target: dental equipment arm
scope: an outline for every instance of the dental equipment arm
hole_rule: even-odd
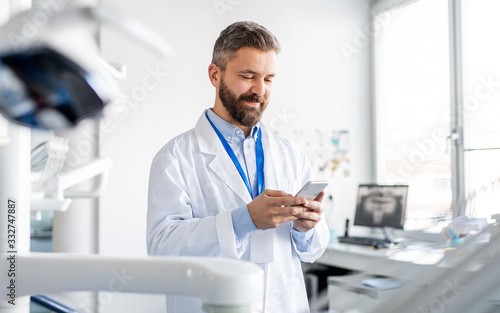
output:
[[[53,198],[55,198],[61,201],[67,198],[90,198],[97,197],[105,186],[108,174],[108,170],[113,166],[110,158],[99,158],[85,165],[62,173],[53,178],[48,182],[47,193],[52,193]],[[64,191],[67,189],[91,178],[98,175],[99,179],[97,185],[93,191],[83,192],[85,191]]]
[[[63,31],[74,27],[90,29],[89,23],[101,22],[119,32],[130,39],[135,41],[149,51],[166,60],[170,60],[174,53],[170,45],[161,37],[134,19],[119,13],[114,9],[112,10],[101,6],[97,7],[89,6],[80,6],[68,7],[60,11],[54,13],[50,21],[45,25],[35,29],[35,37],[17,38],[14,36],[19,33],[26,26],[26,21],[36,20],[35,17],[46,10],[42,7],[35,6],[30,10],[23,12],[18,15],[13,17],[6,25],[2,26],[0,33],[0,52],[27,50],[41,43],[50,43],[50,37],[56,33],[53,32]]]
[[[251,263],[221,258],[177,257],[130,257],[126,258],[58,253],[27,253],[16,255],[18,269],[20,273],[16,283],[16,296],[20,297],[30,295],[74,291],[97,291],[164,294],[200,297],[207,312],[261,312],[264,292],[264,272],[256,265]],[[7,272],[9,254],[2,254],[2,272]],[[9,301],[5,292],[0,300]]]
[[[46,198],[36,199],[31,199],[31,211],[37,212],[46,211],[66,211],[71,203],[72,199],[79,198],[93,198],[98,197],[105,188],[109,174],[108,171],[112,166],[112,162],[110,158],[99,158],[77,168],[66,171],[57,175],[49,180],[45,189]],[[96,184],[93,190],[89,191],[67,190],[67,189],[94,177],[96,177]]]

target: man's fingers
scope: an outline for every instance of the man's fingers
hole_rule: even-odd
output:
[[[293,215],[299,219],[309,220],[318,222],[321,218],[320,214],[316,213],[317,212],[306,211],[305,212],[301,212],[297,214]]]
[[[323,212],[323,208],[320,202],[314,201],[309,201],[309,203],[308,204],[304,204],[304,208],[305,206],[308,210],[309,211],[321,214]]]
[[[308,206],[311,201],[308,200],[302,197],[294,197],[293,195],[281,190],[275,190],[267,189],[262,193],[271,201],[270,204],[276,206],[297,206],[301,205]]]
[[[324,190],[323,192],[322,190],[319,195],[313,200],[315,201],[322,202],[323,198],[325,194]]]
[[[262,193],[270,197],[291,197],[292,195],[285,192],[286,191],[279,190],[275,190],[267,189]]]
[[[306,200],[305,198],[299,197],[293,197],[292,195],[282,191],[267,190],[260,196],[264,196],[265,200],[264,200],[267,205],[278,207],[282,207],[298,205],[308,205],[310,201]]]
[[[308,210],[306,207],[302,206],[286,206],[284,207],[280,207],[279,210],[281,216],[295,216],[298,214],[300,214],[307,211]]]
[[[300,197],[281,197],[279,198],[273,199],[276,206],[286,207],[291,206],[308,206],[310,201]]]

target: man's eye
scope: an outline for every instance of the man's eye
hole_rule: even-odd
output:
[[[250,76],[241,75],[242,78],[247,79],[251,79],[254,77]]]

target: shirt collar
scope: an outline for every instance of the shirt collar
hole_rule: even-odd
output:
[[[212,109],[208,109],[207,112],[208,116],[212,122],[219,131],[223,136],[229,143],[236,137],[244,138],[244,134],[242,130],[226,121],[219,116],[215,113],[214,113]],[[252,129],[250,135],[255,142],[257,140],[257,136],[260,125],[260,120]]]

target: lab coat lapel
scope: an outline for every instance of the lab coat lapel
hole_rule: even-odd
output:
[[[239,197],[246,203],[252,202],[251,196],[244,182],[235,166],[225,150],[222,148],[209,165],[209,166],[230,189]]]
[[[264,150],[264,163],[265,189],[280,190],[280,179],[278,174],[276,171],[276,164],[281,164],[284,156],[281,145],[270,135],[262,124],[262,138]],[[274,241],[275,229],[270,229],[268,230],[260,230],[255,232],[250,235],[251,249],[251,261],[255,263],[268,263],[273,262]]]
[[[281,142],[277,141],[274,137],[270,135],[266,128],[262,125],[263,138],[262,138],[265,151],[265,162],[264,166],[265,184],[265,189],[282,190],[282,181],[281,183],[283,173],[277,173],[276,171],[277,165],[282,164],[284,157],[284,152],[282,147]]]
[[[195,128],[196,133],[201,152],[214,155],[214,159],[210,162],[209,167],[227,186],[237,196],[242,199],[245,203],[249,203],[252,199],[244,182],[230,157],[227,153],[214,130],[207,119],[204,112],[200,117]]]

